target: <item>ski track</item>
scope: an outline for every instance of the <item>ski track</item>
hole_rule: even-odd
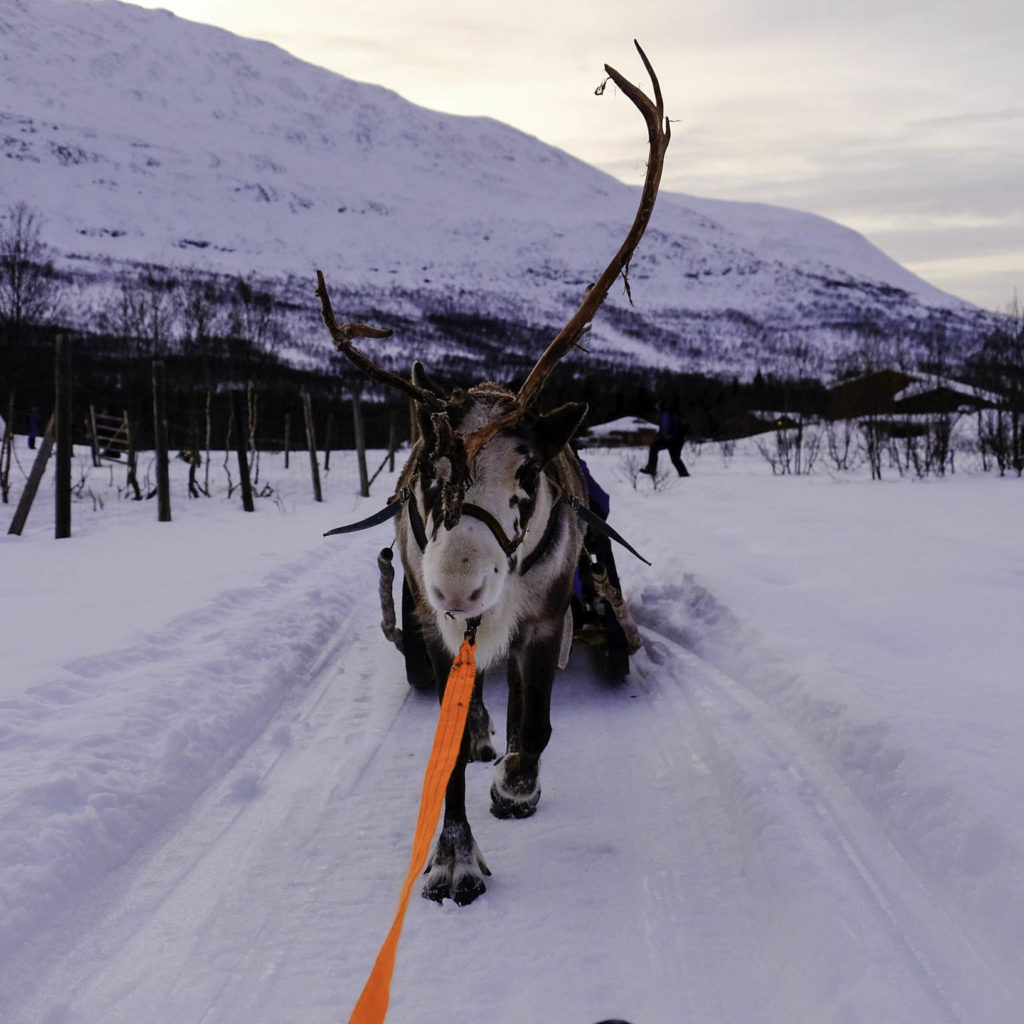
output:
[[[779,946],[789,954],[806,944],[806,963],[816,959],[836,965],[834,974],[823,974],[807,992],[814,999],[803,1007],[798,984],[791,987],[792,1005],[782,1006],[780,1020],[813,1020],[816,1007],[833,1005],[838,1020],[977,1021],[1011,1020],[1016,1003],[993,971],[847,788],[770,705],[669,638],[646,629],[647,651],[673,665],[691,682],[688,705],[706,737],[736,823],[736,830],[747,864],[744,873],[760,907],[770,910]],[[793,971],[793,963],[777,962],[770,968],[777,982]],[[780,1000],[787,996],[785,985],[779,987]]]
[[[498,821],[487,814],[490,766],[469,766],[469,818],[493,874],[486,894],[468,909],[413,899],[400,946],[388,1021],[475,1024],[482,1020],[547,1020],[553,994],[583,1022],[615,1017],[654,1022],[672,1005],[675,1020],[711,1024],[867,1024],[1010,1024],[1022,993],[1009,993],[982,954],[844,776],[771,700],[712,656],[717,648],[751,640],[692,582],[646,593],[637,608],[645,643],[625,684],[613,688],[597,678],[590,651],[577,651],[555,687],[552,742],[544,761],[540,810],[529,821]],[[108,863],[97,837],[90,865],[98,882],[54,937],[43,905],[23,950],[9,963],[0,1019],[13,1024],[334,1022],[347,1019],[389,924],[407,861],[425,762],[437,713],[436,699],[407,688],[401,658],[379,635],[376,605],[339,596],[359,592],[355,569],[338,570],[312,554],[251,589],[231,592],[126,650],[78,661],[25,699],[74,709],[76,678],[145,686],[157,701],[153,715],[176,715],[167,758],[187,791],[168,793],[163,779],[154,779],[151,804],[135,810],[138,852],[122,865]],[[239,703],[203,732],[202,689],[264,667],[266,677]],[[505,682],[494,672],[486,696],[502,742]],[[16,706],[10,736],[31,749],[31,710]],[[159,688],[171,678],[190,682],[175,704]],[[55,820],[58,800],[51,792],[41,806]],[[54,793],[69,789],[55,766]]]

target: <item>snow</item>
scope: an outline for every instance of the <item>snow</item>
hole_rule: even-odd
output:
[[[951,297],[926,283],[886,256],[857,232],[815,214],[758,203],[721,200],[688,196],[669,195],[668,202],[682,204],[732,233],[764,258],[770,258],[792,266],[817,267],[820,273],[829,273],[830,268],[841,268],[850,275],[885,281],[892,285],[921,295],[937,305],[949,304]]]
[[[617,563],[644,641],[624,685],[604,682],[589,651],[577,651],[557,682],[539,813],[527,821],[497,821],[487,813],[490,769],[472,764],[467,781],[470,821],[494,876],[470,908],[413,899],[399,949],[388,1021],[686,1021],[731,1024],[1017,1022],[1024,991],[1024,838],[1020,611],[1024,586],[1019,482],[962,470],[944,480],[871,482],[861,473],[774,478],[751,444],[727,459],[715,446],[685,452],[692,477],[653,486],[631,472],[626,451],[593,450],[587,464],[612,497],[612,523],[655,564],[650,569],[621,551]],[[173,523],[157,523],[154,503],[118,499],[124,468],[89,470],[69,540],[53,540],[52,478],[46,478],[24,536],[0,538],[0,598],[4,662],[0,691],[0,1019],[6,1024],[346,1021],[390,922],[405,871],[437,701],[406,686],[400,655],[380,635],[374,560],[391,530],[323,539],[323,530],[376,511],[395,484],[387,474],[360,500],[351,453],[334,453],[323,504],[313,502],[305,459],[263,456],[261,475],[275,492],[248,515],[228,496],[215,458],[213,499],[186,500],[183,463],[174,463]],[[487,704],[503,723],[503,682],[492,676]]]
[[[923,379],[918,379],[893,395],[893,403],[899,403],[911,398],[940,389],[957,393],[974,402],[987,402],[994,406],[998,406],[1002,400],[1000,396],[994,392],[986,391],[979,387],[945,377],[931,376]]]

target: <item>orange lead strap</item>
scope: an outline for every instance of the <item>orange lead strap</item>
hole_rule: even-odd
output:
[[[409,870],[400,897],[394,920],[361,995],[350,1018],[349,1024],[382,1024],[386,1016],[398,942],[413,885],[423,869],[440,814],[447,785],[459,753],[476,672],[474,655],[476,624],[471,622],[449,675],[441,707],[440,715],[424,779],[419,813],[413,844]]]

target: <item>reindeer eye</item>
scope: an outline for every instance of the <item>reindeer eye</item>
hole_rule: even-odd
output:
[[[519,487],[529,495],[534,495],[538,486],[539,476],[539,467],[533,463],[525,463],[517,469],[516,480]]]

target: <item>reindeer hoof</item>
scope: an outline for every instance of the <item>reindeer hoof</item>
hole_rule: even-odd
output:
[[[459,906],[469,905],[487,889],[482,876],[491,874],[473,838],[467,823],[450,823],[444,825],[426,870],[427,878],[421,895],[438,903],[449,897]]]
[[[498,762],[490,791],[491,801],[491,814],[500,819],[523,819],[532,816],[536,810],[541,794],[538,778],[539,764],[535,764],[532,770],[525,769],[518,754],[513,753],[507,755]]]
[[[459,906],[467,906],[486,890],[486,886],[479,874],[467,872],[456,877],[436,868],[431,871],[430,877],[421,892],[424,897],[440,904],[446,898],[450,898]]]
[[[491,814],[500,819],[524,819],[534,815],[540,796],[540,789],[536,791],[529,800],[518,800],[508,798],[499,793],[496,787],[492,785],[491,792]]]

